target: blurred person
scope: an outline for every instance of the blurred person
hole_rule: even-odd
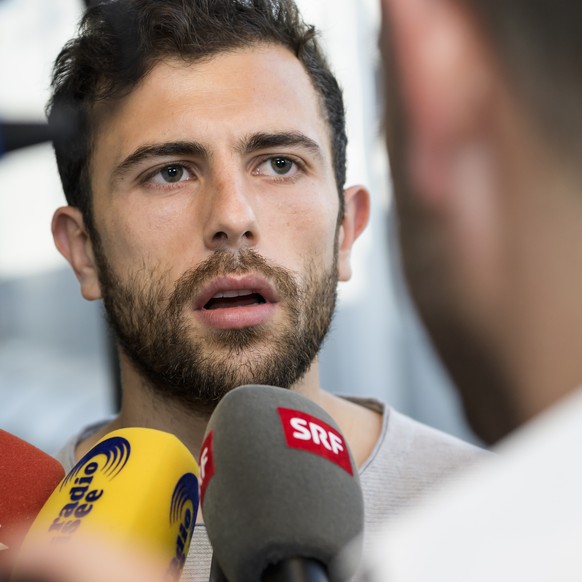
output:
[[[386,76],[386,131],[398,215],[403,264],[410,289],[432,339],[456,385],[472,428],[488,443],[497,443],[498,455],[431,498],[387,532],[376,550],[377,579],[395,581],[582,580],[579,543],[582,538],[581,481],[578,454],[582,436],[582,270],[582,178],[579,159],[582,148],[582,79],[579,67],[582,43],[579,31],[582,9],[573,2],[534,2],[523,0],[383,0],[382,42]]]
[[[371,399],[338,397],[320,387],[317,354],[328,331],[335,306],[337,282],[351,278],[350,250],[369,219],[369,194],[363,186],[345,187],[345,119],[341,91],[326,62],[313,27],[304,24],[292,0],[171,0],[121,0],[95,5],[85,14],[78,36],[66,45],[55,63],[49,120],[66,111],[80,119],[78,136],[55,144],[57,161],[68,205],[56,211],[52,225],[56,245],[75,271],[84,299],[103,300],[110,325],[118,339],[123,391],[121,412],[115,417],[83,429],[72,437],[59,456],[68,469],[105,433],[127,426],[148,426],[176,434],[197,457],[208,418],[223,395],[236,386],[251,383],[274,385],[295,390],[321,405],[338,423],[360,468],[366,511],[366,545],[379,526],[431,485],[483,454],[481,450],[413,421],[380,402]],[[202,522],[196,527],[183,579],[207,580],[212,552]]]

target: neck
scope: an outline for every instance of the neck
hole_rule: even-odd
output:
[[[136,427],[152,428],[174,434],[184,443],[196,458],[198,458],[204,435],[211,412],[182,406],[178,403],[158,396],[124,354],[120,354],[120,365],[123,393],[120,413],[114,420],[85,442],[77,452],[77,456],[85,452],[107,433],[121,428]],[[318,363],[316,359],[305,376],[291,388],[316,402],[322,401],[322,391],[319,385]]]
[[[131,427],[141,427],[152,428],[176,435],[198,459],[209,416],[208,412],[201,412],[185,408],[176,403],[157,397],[131,363],[122,355],[120,359],[123,393],[122,406],[119,415],[110,423],[77,446],[76,457],[80,458],[99,440],[108,433],[114,430]],[[382,421],[381,416],[365,408],[331,394],[320,388],[318,362],[316,358],[304,377],[290,388],[298,393],[310,399],[323,408],[335,421],[347,440],[357,465],[361,465],[367,458],[373,449],[381,430]]]

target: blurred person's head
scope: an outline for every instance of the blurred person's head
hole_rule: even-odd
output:
[[[413,296],[429,332],[462,397],[465,410],[474,430],[487,441],[493,442],[582,384],[582,269],[582,165],[578,162],[582,149],[582,34],[582,7],[578,3],[519,0],[382,0],[387,112],[387,139],[399,219],[404,270]]]
[[[240,384],[258,383],[292,387],[309,372],[329,328],[335,304],[337,281],[350,278],[350,247],[368,220],[368,193],[361,187],[344,188],[346,140],[342,93],[322,53],[314,29],[304,23],[293,0],[118,0],[95,5],[86,12],[77,37],[67,44],[56,60],[48,120],[68,110],[80,122],[76,138],[55,144],[57,162],[69,206],[58,210],[52,223],[56,244],[75,270],[85,299],[103,299],[109,320],[121,345],[123,379],[137,378],[159,396],[195,410],[211,409],[226,391]]]

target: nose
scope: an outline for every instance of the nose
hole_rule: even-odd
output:
[[[223,175],[209,184],[208,202],[209,208],[204,237],[207,248],[214,250],[249,248],[257,245],[259,238],[258,224],[254,207],[254,201],[249,189],[245,187],[244,179],[231,175],[227,176]]]

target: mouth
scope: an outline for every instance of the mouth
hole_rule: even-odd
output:
[[[208,310],[226,309],[239,307],[243,307],[266,304],[268,302],[261,293],[251,290],[232,290],[230,291],[222,291],[215,294],[203,307],[203,309]]]
[[[280,298],[274,287],[264,278],[258,275],[245,275],[243,276],[228,276],[220,277],[210,282],[197,297],[194,303],[194,309],[201,321],[210,328],[227,329],[250,327],[267,323],[273,316],[276,311]]]
[[[213,310],[252,306],[279,302],[279,296],[271,284],[263,277],[251,274],[242,276],[227,276],[219,277],[210,282],[201,292],[195,301],[195,310]]]

